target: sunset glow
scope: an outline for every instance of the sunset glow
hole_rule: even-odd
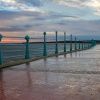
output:
[[[97,36],[97,38],[100,37],[100,27],[99,29],[100,23],[100,0],[1,0],[0,3],[0,33],[5,36],[17,36],[24,37],[27,35],[31,36],[29,37],[34,37],[43,35],[44,30],[45,31],[50,35],[55,35],[55,33],[53,32],[58,31],[60,36],[62,34],[65,32],[69,35],[69,34],[73,34],[75,36]],[[15,42],[19,42],[19,40],[7,39],[2,40],[8,42],[12,41]]]
[[[3,38],[2,41],[2,43],[21,43],[26,41],[24,40],[15,39],[7,38]]]

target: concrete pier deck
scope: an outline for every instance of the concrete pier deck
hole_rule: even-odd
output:
[[[25,64],[23,64],[7,68],[0,71],[0,100],[100,100],[100,45],[95,46],[95,47],[88,50],[77,52],[75,52],[71,54],[62,55],[45,59],[39,60]]]

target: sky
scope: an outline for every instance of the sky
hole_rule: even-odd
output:
[[[65,31],[67,36],[68,35],[72,34],[75,36],[87,36],[94,37],[94,35],[97,39],[100,38],[100,0],[0,0],[0,33],[4,36],[19,36],[24,37],[25,35],[29,35],[30,37],[34,37],[38,36],[43,35],[43,32],[46,31],[48,35],[54,35],[56,30],[57,32],[58,30],[58,34],[62,36]]]

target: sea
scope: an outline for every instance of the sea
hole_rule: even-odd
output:
[[[8,44],[0,44],[1,56],[3,63],[14,61],[20,60],[24,60],[25,59],[26,51],[26,44],[24,43],[10,43]],[[29,56],[30,58],[34,58],[43,56],[44,50],[44,43],[29,43],[28,48],[29,46]],[[47,55],[54,54],[55,54],[56,44],[57,43],[46,43],[46,47]],[[58,43],[58,53],[64,52],[64,43]],[[69,51],[70,49],[70,43],[66,43],[66,51]],[[72,43],[72,48],[74,51],[75,47],[75,43]],[[77,42],[77,47],[78,49],[79,45]]]

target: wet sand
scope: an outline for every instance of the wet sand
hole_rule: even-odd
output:
[[[0,100],[100,100],[100,45],[97,45],[97,46],[88,50],[77,52],[71,54],[63,55],[58,56],[45,59],[39,60],[25,64],[19,65],[4,69],[1,71],[0,72]]]

